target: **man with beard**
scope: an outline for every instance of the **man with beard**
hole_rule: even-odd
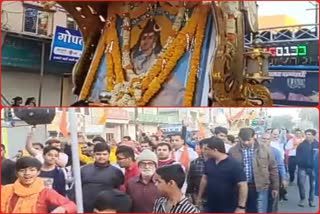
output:
[[[94,156],[95,162],[91,164],[86,165],[81,168],[81,175],[83,191],[83,202],[84,212],[93,212],[94,207],[94,203],[97,196],[101,191],[113,189],[118,189],[124,182],[124,178],[123,174],[120,169],[110,165],[109,161],[110,147],[105,143],[97,143],[94,147]]]
[[[156,187],[154,178],[154,174],[156,170],[158,160],[156,155],[151,150],[145,149],[139,156],[137,160],[138,165],[140,173],[140,176],[137,176],[130,179],[127,186],[127,193],[131,198],[133,202],[133,207],[132,212],[137,213],[148,213],[152,212],[153,207],[156,200],[160,195]]]
[[[156,152],[158,159],[158,166],[161,167],[163,166],[172,164],[176,162],[171,156],[172,150],[170,144],[166,143],[159,143],[156,148]]]

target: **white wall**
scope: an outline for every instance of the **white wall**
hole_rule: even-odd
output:
[[[25,126],[23,127],[6,128],[7,130],[7,134],[8,138],[6,140],[7,140],[8,146],[7,151],[8,149],[8,154],[6,154],[10,157],[14,156],[17,152],[19,150],[23,150],[25,147],[26,138],[30,129],[31,126]],[[45,125],[38,125],[34,133],[34,142],[41,142],[43,145],[47,138],[45,129]],[[5,139],[1,139],[4,140],[5,140]]]
[[[5,1],[7,2],[2,2],[2,25],[9,28],[11,30],[9,31],[21,32],[23,28],[23,7],[21,2],[15,2]]]
[[[18,71],[2,70],[2,92],[10,102],[14,96],[19,96],[23,97],[25,103],[26,98],[31,97],[35,97],[38,103],[39,89],[39,85],[40,75],[36,73],[28,73],[21,70],[21,72]],[[61,80],[61,76],[53,75],[49,74],[45,74],[43,83],[42,94],[42,100],[41,105],[46,106],[56,106],[60,104]]]

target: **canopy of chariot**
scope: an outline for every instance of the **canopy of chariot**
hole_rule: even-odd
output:
[[[187,2],[180,1],[174,2],[141,2],[135,1],[129,2],[71,1],[45,2],[46,7],[51,7],[56,3],[60,4],[76,21],[82,34],[84,42],[84,48],[80,60],[75,64],[73,72],[74,89],[73,93],[77,95],[79,101],[84,101],[93,106],[216,106],[271,106],[272,102],[269,91],[263,84],[270,79],[264,68],[267,55],[258,48],[247,49],[244,45],[244,34],[258,32],[257,13],[257,2]]]

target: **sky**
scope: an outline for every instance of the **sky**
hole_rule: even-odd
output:
[[[298,119],[299,117],[299,110],[300,112],[301,108],[287,108],[278,107],[274,108],[267,108],[268,110],[269,115],[274,116],[289,115],[293,117],[291,118]],[[313,107],[314,112],[314,116],[317,117],[318,117],[319,111],[318,113],[318,109],[314,108]],[[303,107],[302,110],[304,109]]]
[[[257,2],[259,6],[258,13],[260,15],[279,15],[283,14],[288,15],[294,18],[300,22],[302,24],[314,24],[315,22],[315,11],[308,11],[305,9],[311,9],[315,7],[308,1],[259,1]]]
[[[290,115],[295,118],[296,118],[298,113],[300,109],[301,108],[282,108],[276,107],[278,108],[268,108],[268,113],[272,116],[289,115]]]

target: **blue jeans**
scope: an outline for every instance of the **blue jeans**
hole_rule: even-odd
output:
[[[279,198],[278,196],[275,198],[272,197],[272,191],[270,188],[269,192],[268,201],[268,211],[266,212],[271,213],[276,213],[278,212],[278,208]]]
[[[269,189],[261,191],[257,191],[255,187],[251,187],[249,186],[248,192],[247,205],[246,203],[247,207],[246,212],[249,213],[267,213],[268,207],[269,193]]]
[[[257,192],[257,212],[260,213],[267,213],[268,209],[269,193],[269,189],[266,190],[258,191]]]
[[[314,170],[312,169],[303,169],[299,167],[298,170],[298,185],[300,197],[301,200],[305,200],[306,198],[306,194],[305,183],[308,175],[309,179],[309,202],[313,202],[314,200],[314,193],[315,185],[314,181],[315,179]]]

